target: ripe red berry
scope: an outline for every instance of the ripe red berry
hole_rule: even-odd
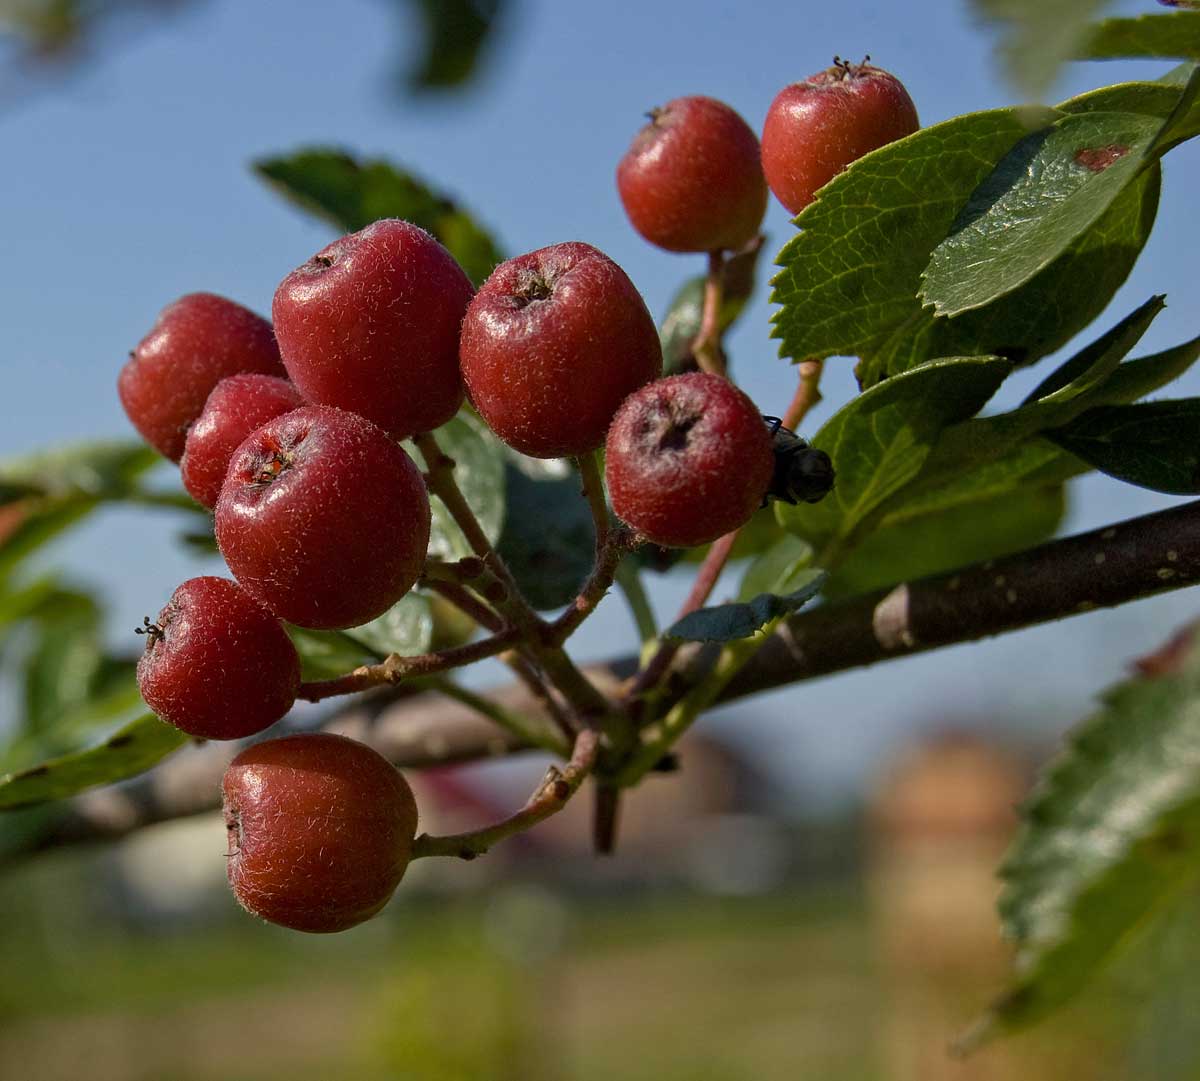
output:
[[[609,429],[606,451],[606,479],[615,514],[655,544],[671,547],[689,547],[707,543],[744,524],[759,507],[774,473],[774,455],[765,422],[751,399],[722,377],[706,373],[690,373],[657,380],[630,396],[621,407]]]
[[[488,425],[502,440],[524,454],[546,459],[588,453],[601,445],[612,416],[626,395],[661,374],[662,357],[658,332],[642,298],[624,271],[604,254],[586,243],[570,242],[543,248],[501,264],[483,285],[468,309],[462,328],[461,354],[462,370],[470,398]]]
[[[241,906],[265,920],[304,932],[333,932],[347,929],[375,915],[390,898],[408,866],[417,823],[417,809],[410,788],[399,772],[372,748],[342,736],[327,734],[302,734],[261,742],[241,752],[228,767],[223,780],[224,808],[228,839],[228,879]]]
[[[272,314],[288,374],[306,400],[352,411],[371,420],[397,439],[432,430],[449,420],[462,404],[463,390],[458,363],[459,328],[474,288],[451,254],[427,232],[405,221],[388,218],[335,241],[286,277],[276,291]]]
[[[252,433],[234,453],[215,511],[216,536],[220,549],[238,582],[280,618],[310,628],[343,628],[363,624],[384,612],[411,588],[424,566],[430,531],[430,508],[422,475],[407,454],[380,429],[358,415],[325,406],[307,406],[273,419]]]
[[[266,320],[231,300],[207,292],[186,295],[163,309],[151,331],[140,342],[119,374],[118,393],[127,415],[144,439],[172,461],[178,461],[183,453],[187,430],[200,414],[209,395],[220,380],[239,373],[254,372],[280,376],[285,374],[271,325]]]
[[[782,89],[769,107],[762,135],[762,163],[770,189],[792,214],[797,214],[813,200],[815,193],[851,163],[871,151],[916,131],[919,126],[916,108],[901,82],[893,75],[866,62],[857,65],[835,60],[834,66]]]
[[[137,680],[144,700],[159,717],[193,736],[209,739],[237,739],[258,733],[284,716],[292,706],[300,685],[300,662],[295,648],[278,620],[235,583],[225,578],[207,576],[188,579],[176,589],[154,623],[146,623],[146,648],[137,665]]]
[[[199,503],[211,509],[216,504],[233,452],[254,430],[275,417],[302,406],[304,401],[291,383],[278,377],[256,374],[246,374],[224,378],[210,394],[203,411],[188,432],[183,456],[180,463],[183,486]]]
[[[757,234],[767,206],[767,193],[756,135],[737,112],[720,101],[702,95],[678,98],[650,112],[651,121],[640,130],[617,168],[617,182],[621,199],[634,228],[648,241],[672,252],[696,252],[741,248]]]

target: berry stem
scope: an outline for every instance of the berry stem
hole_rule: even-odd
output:
[[[633,564],[622,561],[616,569],[615,582],[625,596],[644,648],[658,637],[657,622],[639,572]]]
[[[421,688],[436,691],[474,710],[490,719],[524,743],[564,756],[570,753],[572,737],[565,737],[536,723],[524,714],[505,708],[492,699],[465,688],[448,676],[432,675],[413,681]]]
[[[424,588],[439,595],[452,604],[482,627],[494,633],[504,628],[504,621],[495,611],[466,588],[458,583],[439,579],[422,579],[419,584]]]
[[[811,358],[801,362],[798,366],[799,383],[795,394],[782,419],[782,427],[796,431],[811,409],[822,400],[819,384],[823,371],[823,359]]]
[[[426,676],[458,667],[504,652],[518,642],[521,636],[518,628],[508,628],[486,639],[441,651],[414,656],[391,655],[379,664],[363,666],[334,679],[302,683],[297,698],[315,703],[330,697],[354,693],[381,686],[398,684],[413,676]]]
[[[721,345],[721,313],[724,291],[724,253],[720,250],[708,252],[708,273],[706,278],[700,330],[692,346],[692,351],[700,370],[722,376],[726,376],[726,364]]]
[[[582,479],[582,493],[589,505],[593,519],[595,534],[595,549],[598,564],[608,539],[610,524],[610,517],[605,497],[604,484],[597,451],[575,458]]]
[[[613,584],[621,558],[637,544],[637,535],[623,525],[618,525],[608,533],[603,547],[598,551],[596,564],[591,575],[569,608],[550,625],[549,641],[561,646],[595,609]]]
[[[450,856],[469,860],[485,853],[497,842],[530,828],[561,810],[578,789],[595,764],[599,748],[599,735],[586,728],[577,735],[571,757],[562,769],[552,765],[542,781],[521,810],[494,825],[479,830],[447,836],[419,835],[413,842],[412,859],[431,856]]]

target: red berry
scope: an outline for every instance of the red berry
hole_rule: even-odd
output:
[[[461,367],[471,400],[489,426],[505,443],[530,456],[548,458],[585,454],[599,447],[615,410],[629,393],[661,374],[662,356],[657,329],[641,297],[623,269],[588,243],[570,242],[543,248],[501,264],[486,281],[468,309],[462,328]]]
[[[652,121],[641,129],[616,169],[620,198],[635,229],[648,241],[672,252],[697,252],[741,248],[757,234],[767,206],[767,193],[756,135],[737,112],[720,101],[702,95],[678,98],[649,113]]]
[[[272,314],[288,374],[307,400],[352,411],[370,419],[398,439],[433,430],[448,421],[462,404],[463,390],[458,364],[458,338],[463,315],[474,292],[471,283],[449,252],[423,229],[404,221],[388,218],[335,241],[286,277],[276,291]]]
[[[898,78],[865,62],[859,66],[836,60],[834,66],[781,90],[769,108],[762,135],[762,163],[770,189],[792,214],[797,214],[813,200],[816,191],[865,154],[916,131],[920,127],[915,106]]]
[[[347,929],[375,915],[390,898],[408,866],[417,823],[417,809],[410,788],[399,772],[382,756],[364,744],[333,734],[303,734],[265,741],[242,751],[228,767],[223,780],[224,808],[228,839],[228,878],[240,905],[265,920],[304,932],[333,932]]]
[[[310,628],[343,628],[362,624],[385,612],[410,589],[423,569],[430,533],[430,508],[422,475],[408,455],[379,428],[357,415],[325,406],[306,406],[271,420],[251,434],[234,453],[215,511],[216,537],[223,555],[239,583],[280,618]]]
[[[225,578],[207,576],[189,579],[177,588],[153,624],[146,622],[146,648],[137,665],[138,684],[144,700],[159,717],[192,736],[209,739],[239,739],[261,731],[283,717],[292,706],[300,685],[300,662],[295,648],[278,620],[235,583]]]
[[[183,453],[187,430],[200,414],[209,395],[220,380],[239,373],[254,372],[281,376],[285,374],[271,325],[266,320],[231,300],[208,293],[194,293],[183,297],[163,309],[151,331],[140,342],[121,371],[117,389],[127,415],[144,439],[172,461],[178,461]]]
[[[708,543],[744,524],[761,504],[774,470],[774,457],[767,427],[752,400],[725,379],[709,373],[689,373],[659,380],[632,394],[620,408],[607,435],[606,477],[613,509],[619,517],[656,544],[671,547],[688,547]]]
[[[233,452],[254,430],[275,417],[302,406],[304,401],[291,383],[278,377],[256,374],[230,376],[220,382],[210,395],[200,416],[189,429],[181,462],[181,474],[184,487],[199,503],[211,509],[216,504]]]

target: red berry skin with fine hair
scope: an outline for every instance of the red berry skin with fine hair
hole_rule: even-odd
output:
[[[382,614],[410,589],[424,568],[430,533],[430,509],[423,476],[408,455],[379,428],[358,415],[326,406],[306,406],[268,422],[249,436],[234,453],[215,511],[215,533],[221,551],[239,584],[279,617],[304,627],[325,629],[355,627]]]
[[[370,419],[398,440],[432,430],[448,421],[462,405],[463,389],[458,364],[458,338],[463,315],[474,291],[469,279],[448,251],[431,235],[409,222],[386,218],[333,242],[282,280],[273,300],[273,316],[287,372],[306,400],[352,411]]]
[[[285,379],[259,374],[243,374],[223,379],[210,394],[203,411],[189,430],[180,464],[183,486],[198,502],[209,509],[215,508],[233,451],[256,429],[268,421],[305,404],[293,385]]]
[[[255,313],[226,298],[204,292],[185,295],[162,310],[154,326],[133,351],[118,377],[118,393],[125,411],[142,437],[168,459],[178,462],[183,453],[188,428],[200,414],[210,393],[224,377],[250,372],[281,376],[285,374],[271,324]]]
[[[300,664],[297,652],[279,621],[233,581],[211,576],[189,579],[179,586],[146,633],[146,648],[136,667],[139,687],[146,704],[162,719],[194,737],[223,740],[238,739],[257,733],[279,720],[290,710],[300,686]]]
[[[752,400],[725,379],[710,373],[687,373],[653,382],[626,399],[613,421],[606,444],[606,478],[613,509],[617,516],[655,543],[666,547],[690,547],[707,543],[743,525],[761,504],[774,470],[774,458],[768,429]]]
[[[334,734],[300,734],[262,742],[243,750],[229,766],[222,781],[228,840],[228,879],[241,906],[270,922],[305,932],[342,931],[374,916],[390,898],[409,864],[417,822],[417,808],[407,781],[386,759],[362,743]]]
[[[601,446],[610,420],[625,396],[661,374],[662,356],[658,332],[642,298],[624,271],[599,250],[583,242],[567,242],[540,249],[501,264],[483,285],[469,307],[462,326],[461,364],[470,399],[491,429],[508,445],[532,457],[551,458],[585,454]]]
[[[678,98],[650,112],[651,121],[639,131],[617,169],[618,190],[625,210],[636,230],[649,242],[673,252],[698,252],[741,248],[757,234],[766,210],[768,196],[756,135],[737,112],[722,102],[702,95]]]
[[[832,67],[782,89],[769,107],[762,135],[762,162],[768,185],[782,204],[795,216],[814,199],[815,192],[863,155],[919,130],[916,106],[896,76],[866,63],[859,65],[837,63]]]

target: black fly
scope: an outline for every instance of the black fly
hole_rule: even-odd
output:
[[[830,457],[824,452],[812,447],[802,438],[783,426],[781,418],[764,415],[763,419],[767,426],[771,437],[774,456],[774,472],[764,499],[764,504],[771,498],[794,505],[801,502],[814,503],[825,497],[833,488],[835,476]]]

